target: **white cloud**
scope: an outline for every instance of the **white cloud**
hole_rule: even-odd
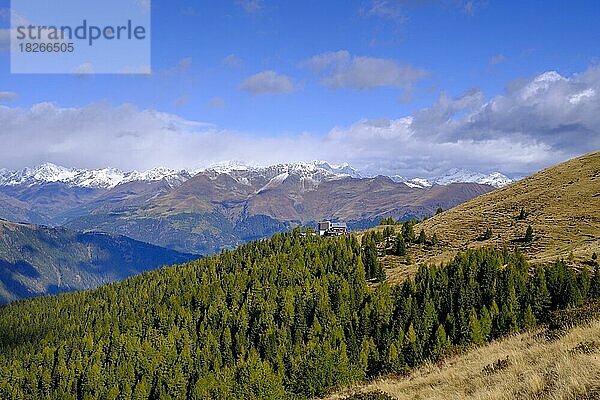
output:
[[[367,12],[367,15],[374,16],[391,19],[397,21],[398,23],[402,23],[406,22],[408,18],[404,14],[402,10],[401,6],[398,1],[382,0],[374,0]]]
[[[241,89],[252,94],[270,94],[289,93],[295,91],[295,86],[291,78],[285,75],[284,75],[271,70],[258,73],[249,77],[242,82],[240,86]]]
[[[168,72],[167,73],[177,74],[181,74],[187,72],[191,67],[193,62],[191,57],[186,57],[181,59],[180,59],[175,66],[166,71]]]
[[[7,91],[0,91],[0,102],[8,101],[12,101],[16,99],[17,98],[17,94],[15,92]]]
[[[407,65],[401,65],[396,60],[369,57],[353,56],[346,50],[341,51],[318,54],[302,64],[318,72],[325,73],[321,80],[323,85],[333,89],[342,88],[347,88],[359,90],[371,89],[381,87],[395,87],[409,90],[415,82],[427,76],[427,71]]]
[[[596,94],[595,90],[591,88],[582,91],[578,93],[574,94],[569,97],[569,102],[572,104],[576,105],[588,98],[594,97]]]
[[[511,87],[505,94],[489,99],[479,90],[472,90],[455,99],[443,93],[434,104],[411,115],[395,119],[372,120],[364,119],[346,127],[335,127],[325,135],[307,134],[264,136],[225,130],[210,124],[186,120],[171,114],[148,110],[140,110],[130,105],[115,107],[105,104],[94,104],[79,108],[65,108],[49,103],[38,104],[28,109],[0,106],[0,159],[4,167],[15,168],[47,161],[77,167],[99,167],[112,166],[124,169],[146,169],[161,165],[176,168],[196,168],[227,160],[238,160],[254,164],[266,164],[317,159],[325,159],[335,163],[347,162],[358,168],[380,173],[395,174],[410,177],[435,175],[454,166],[486,172],[497,170],[507,173],[532,172],[572,156],[600,149],[600,99],[596,94],[600,89],[600,66],[567,78],[552,71]]]
[[[175,100],[175,103],[176,107],[180,107],[184,106],[189,103],[190,99],[190,97],[191,96],[183,94],[185,95],[182,95]]]
[[[241,58],[235,54],[229,54],[229,55],[225,57],[222,61],[223,64],[229,67],[236,68],[240,68],[243,64],[243,62]]]
[[[236,0],[236,4],[244,9],[247,13],[251,14],[255,14],[261,11],[265,8],[265,5],[263,0]]]
[[[222,108],[226,105],[225,104],[224,100],[220,97],[212,97],[214,98],[210,99],[208,103],[209,107],[214,108]]]
[[[492,65],[497,65],[505,63],[507,61],[506,57],[502,54],[499,54],[492,56],[489,61],[489,64]]]

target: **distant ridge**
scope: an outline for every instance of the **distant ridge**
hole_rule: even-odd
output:
[[[0,219],[0,304],[27,297],[94,288],[104,284],[124,279],[130,276],[162,266],[186,262],[200,257],[190,254],[186,254],[144,243],[122,236],[99,233],[83,233],[66,229],[11,222]]]
[[[162,167],[156,167],[142,172],[134,171],[127,172],[114,168],[88,169],[68,168],[50,163],[46,163],[33,167],[29,167],[17,170],[0,169],[0,186],[35,185],[47,183],[63,183],[72,187],[110,189],[129,182],[148,182],[164,180],[174,187],[178,186],[198,173],[238,175],[242,173],[263,173],[268,170],[277,169],[311,174],[319,171],[331,177],[345,177],[360,178],[375,177],[377,174],[360,171],[346,164],[337,165],[322,161],[313,161],[263,166],[251,166],[236,162],[223,162],[207,168],[195,170],[178,170]],[[489,174],[454,168],[439,176],[427,179],[418,177],[412,178],[404,178],[400,176],[390,176],[395,182],[403,182],[414,188],[430,187],[434,184],[441,185],[447,185],[453,183],[477,183],[500,187],[510,184],[514,181],[497,171]]]

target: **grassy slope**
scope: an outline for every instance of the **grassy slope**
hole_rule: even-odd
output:
[[[419,224],[414,228],[417,235],[422,228],[430,236],[436,233],[442,244],[433,248],[413,248],[409,252],[413,261],[407,265],[399,257],[385,256],[384,261],[390,283],[399,282],[416,271],[418,264],[427,262],[436,264],[450,260],[458,250],[483,246],[509,247],[520,246],[531,263],[546,263],[561,257],[566,259],[571,251],[575,255],[574,263],[579,266],[590,259],[594,251],[600,255],[600,150],[549,168],[509,186],[481,196],[444,212]],[[519,243],[529,225],[534,229],[534,240],[530,243]],[[493,236],[491,240],[480,241],[476,239],[489,227],[493,229]],[[522,207],[530,214],[524,221],[516,220]]]
[[[398,399],[483,399],[600,399],[600,320],[589,325],[575,328],[556,340],[548,340],[540,331],[524,333],[500,340],[447,360],[440,365],[428,364],[414,371],[406,377],[391,377],[379,380],[366,385],[347,389],[325,398],[329,400],[341,399],[353,393],[376,390],[381,390]],[[482,371],[486,366],[508,357],[508,367],[489,373]],[[588,346],[588,351],[577,350],[579,345],[594,341],[595,346]]]

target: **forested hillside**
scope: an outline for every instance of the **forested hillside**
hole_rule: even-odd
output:
[[[458,254],[449,265],[422,267],[415,277],[394,288],[376,280],[382,278],[371,240],[361,245],[354,236],[322,239],[296,230],[181,266],[154,271],[92,291],[40,298],[0,307],[0,399],[273,399],[306,398],[321,395],[332,388],[389,372],[403,372],[427,360],[442,357],[454,347],[483,342],[544,322],[553,310],[579,305],[600,295],[600,272],[572,271],[559,261],[529,273],[529,267],[521,253],[483,248]]]
[[[108,283],[124,279],[139,273],[163,266],[187,262],[201,256],[182,253],[141,242],[122,236],[91,232],[79,232],[66,229],[10,222],[0,219],[0,304],[23,298],[79,290],[92,289]]]

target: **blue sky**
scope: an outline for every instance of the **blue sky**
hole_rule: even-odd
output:
[[[580,77],[594,94],[586,97],[594,108],[599,101],[594,88],[600,53],[600,2],[436,0],[287,1],[277,2],[269,0],[175,1],[152,0],[152,76],[121,75],[10,75],[10,53],[0,50],[0,101],[8,126],[18,112],[39,122],[32,111],[37,104],[49,102],[54,113],[63,109],[78,110],[84,117],[100,108],[109,121],[111,113],[123,115],[123,107],[150,118],[177,119],[182,143],[156,142],[173,147],[170,156],[154,157],[137,147],[132,150],[138,157],[115,157],[101,152],[90,158],[80,155],[87,150],[76,145],[60,146],[53,152],[30,148],[17,156],[4,155],[6,167],[18,167],[45,160],[66,164],[110,164],[123,168],[145,168],[158,163],[176,167],[192,167],[227,159],[264,163],[324,158],[387,173],[426,175],[451,166],[485,170],[499,169],[509,173],[529,172],[563,158],[595,149],[599,144],[588,104],[550,127],[539,124],[514,141],[515,128],[479,128],[488,132],[483,139],[473,134],[465,136],[469,143],[478,142],[480,152],[491,148],[495,139],[507,145],[498,151],[511,152],[511,156],[473,159],[425,154],[416,157],[413,152],[426,147],[426,139],[418,146],[405,146],[401,133],[391,142],[357,140],[338,154],[333,150],[321,151],[334,137],[344,142],[369,136],[351,132],[383,122],[389,126],[403,118],[434,111],[444,99],[456,105],[440,124],[430,128],[435,143],[448,151],[462,142],[459,130],[472,131],[472,126],[455,127],[451,136],[446,132],[450,124],[481,110],[498,96],[509,98],[514,88],[522,88],[544,72],[555,71],[573,84],[567,89],[558,87],[561,79],[554,79],[547,95],[573,96],[584,90]],[[585,124],[570,133],[579,141],[576,146],[540,130],[555,130],[585,120]],[[262,154],[258,148],[245,152],[222,140],[226,139],[277,147]],[[187,134],[192,135],[199,159],[187,155],[178,161],[177,150],[186,147]],[[0,135],[10,135],[8,143],[18,147],[17,131],[0,127]],[[399,155],[370,152],[369,145],[391,147]],[[110,125],[85,130],[101,135]],[[190,128],[187,123],[192,121],[210,124]],[[40,135],[45,127],[36,125],[34,135]],[[466,96],[477,104],[462,105]],[[7,0],[0,0],[0,7],[8,8]],[[223,151],[205,150],[216,145]]]

